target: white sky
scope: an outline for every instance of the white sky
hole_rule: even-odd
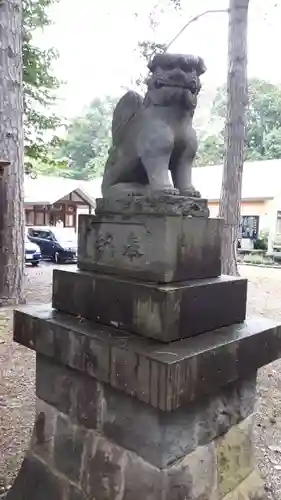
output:
[[[60,57],[54,66],[55,74],[66,82],[60,93],[61,100],[57,111],[64,116],[70,117],[80,113],[82,109],[96,96],[120,94],[125,87],[129,87],[131,80],[137,77],[142,69],[136,50],[137,41],[153,37],[148,21],[148,15],[156,0],[61,0],[50,10],[54,24],[43,32],[36,35],[36,42],[45,47],[52,46],[59,50]],[[281,83],[281,64],[278,56],[281,43],[281,6],[274,7],[278,0],[250,0],[249,27],[249,76],[256,76]],[[202,84],[207,87],[222,83],[226,77],[228,16],[225,12],[206,16],[189,26],[171,48],[170,52],[194,53],[203,57],[208,69]],[[160,15],[161,22],[154,35],[154,40],[160,42],[168,42],[192,16],[208,9],[228,8],[228,0],[183,0],[184,10],[177,14],[173,9],[165,8],[165,15]],[[163,5],[169,0],[158,0]]]

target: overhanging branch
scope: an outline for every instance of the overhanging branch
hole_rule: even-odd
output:
[[[179,37],[185,30],[189,25],[198,20],[202,17],[209,14],[218,13],[228,13],[229,11],[229,9],[210,9],[201,13],[190,19],[176,35],[165,47],[164,53],[165,52],[170,48],[170,47]]]

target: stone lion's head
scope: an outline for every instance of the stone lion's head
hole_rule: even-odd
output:
[[[154,104],[166,104],[177,103],[187,109],[194,109],[197,104],[197,96],[201,89],[200,76],[207,70],[202,58],[192,55],[170,54],[165,53],[155,55],[148,65],[151,74],[147,81],[148,91],[148,96]]]

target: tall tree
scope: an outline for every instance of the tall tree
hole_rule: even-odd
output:
[[[229,7],[228,63],[227,86],[227,115],[225,131],[225,147],[226,145],[219,214],[225,221],[223,234],[222,253],[222,273],[234,275],[238,274],[236,256],[236,245],[239,227],[242,180],[246,125],[247,89],[247,37],[249,0],[230,0]]]
[[[92,101],[84,115],[74,119],[70,125],[63,145],[57,152],[58,159],[64,159],[68,160],[69,166],[68,170],[61,171],[63,175],[73,178],[86,180],[90,178],[101,176],[104,168],[106,159],[111,142],[111,125],[113,109],[118,100],[108,97],[101,99],[97,98]]]
[[[266,81],[254,78],[249,80],[248,90],[249,96],[249,103],[247,111],[247,128],[245,148],[245,160],[253,161],[255,160],[276,159],[281,157],[281,86],[270,83]],[[218,88],[213,104],[211,112],[211,119],[208,124],[208,128],[215,128],[212,132],[207,135],[200,141],[198,155],[198,165],[201,166],[211,164],[222,163],[223,159],[224,149],[222,145],[224,141],[223,124],[226,118],[226,89],[224,85],[223,87]]]
[[[34,160],[42,159],[40,160],[49,161],[49,150],[50,144],[56,144],[58,140],[55,135],[50,141],[46,140],[46,133],[50,136],[53,132],[60,124],[60,120],[54,113],[50,112],[52,106],[56,101],[56,92],[59,87],[60,83],[54,75],[52,71],[52,64],[59,54],[52,48],[46,50],[38,47],[33,40],[33,35],[35,31],[42,30],[52,23],[48,13],[48,8],[59,0],[22,0],[23,8],[23,78],[24,100],[24,121],[25,153],[31,163],[37,164]]]
[[[23,113],[22,90],[22,0],[8,0],[0,2],[0,31],[1,35],[0,46],[0,107],[1,111],[0,130],[0,159],[9,161],[10,165],[5,168],[0,180],[0,305],[11,303],[17,303],[22,299],[23,279],[23,267],[24,263],[23,254],[23,217]]]

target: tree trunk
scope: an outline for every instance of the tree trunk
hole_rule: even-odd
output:
[[[23,290],[24,242],[23,177],[23,124],[22,87],[22,0],[0,0],[0,142],[0,160],[8,160],[11,164],[5,167],[0,175],[0,305],[15,304],[22,300]]]
[[[248,99],[247,70],[247,32],[249,0],[230,0],[229,11],[228,63],[227,90],[227,115],[225,131],[225,158],[219,212],[219,216],[225,220],[222,249],[222,270],[223,274],[238,275],[236,255],[237,240],[240,220],[240,211],[243,165],[246,128],[246,108]]]

